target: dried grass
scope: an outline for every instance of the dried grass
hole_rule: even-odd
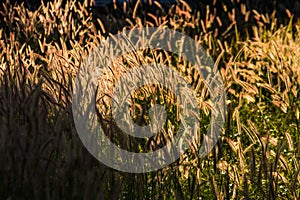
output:
[[[206,13],[193,13],[191,9],[184,1],[171,7],[168,12],[155,0],[152,5],[160,9],[163,14],[157,16],[148,12],[146,18],[140,17],[139,3],[132,9],[124,5],[123,9],[132,15],[124,19],[127,29],[143,26],[165,26],[189,35],[206,48],[220,68],[228,96],[227,124],[221,138],[211,153],[204,160],[197,157],[200,142],[205,139],[202,135],[207,129],[211,107],[207,88],[193,68],[181,58],[164,51],[137,51],[119,58],[115,62],[107,76],[99,81],[99,98],[105,94],[108,99],[115,81],[129,69],[144,63],[158,63],[165,64],[177,70],[191,83],[198,93],[198,104],[201,111],[198,117],[203,121],[200,130],[195,131],[195,141],[191,142],[191,149],[173,164],[156,172],[145,174],[129,174],[116,172],[100,164],[85,150],[76,133],[72,120],[71,103],[72,85],[80,65],[91,50],[99,45],[110,32],[104,20],[94,19],[87,9],[88,1],[81,3],[69,0],[65,5],[59,0],[43,5],[36,11],[30,11],[19,5],[15,6],[4,3],[1,11],[0,46],[0,175],[0,199],[18,199],[22,198],[45,199],[71,198],[80,199],[175,199],[276,199],[299,199],[300,190],[300,136],[299,111],[300,59],[300,37],[299,25],[294,32],[291,25],[277,29],[276,18],[253,11],[258,25],[253,27],[253,39],[241,40],[241,35],[236,26],[236,10],[228,10],[229,23],[208,7]],[[126,148],[136,151],[154,150],[174,136],[178,119],[175,107],[169,111],[173,115],[160,135],[149,141],[142,142],[126,137],[122,140],[116,140]],[[143,108],[140,102],[146,99],[151,103],[152,93],[157,91],[163,103],[173,105],[175,100],[169,91],[162,91],[162,87],[145,87],[135,94],[136,101],[132,113],[141,113]],[[120,132],[110,118],[110,106],[105,99],[98,102],[98,111],[111,134]],[[247,21],[250,17],[246,7],[242,7],[242,13]],[[271,29],[264,29],[263,24],[271,24]],[[221,34],[227,41],[216,37]],[[147,114],[138,116],[147,119]],[[218,24],[220,28],[215,28],[213,24]],[[228,25],[225,30],[220,27]]]

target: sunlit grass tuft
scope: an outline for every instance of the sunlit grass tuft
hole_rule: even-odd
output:
[[[127,17],[120,19],[121,27],[113,27],[119,30],[147,26],[161,26],[182,32],[192,37],[207,50],[219,66],[227,92],[228,106],[227,121],[220,139],[211,153],[204,160],[197,157],[200,142],[209,122],[210,104],[207,88],[190,64],[168,52],[159,50],[134,52],[116,60],[112,68],[113,73],[99,82],[99,98],[103,93],[110,94],[113,83],[129,69],[138,66],[142,63],[162,63],[179,71],[197,90],[201,112],[200,116],[203,122],[190,149],[173,164],[159,171],[145,174],[130,174],[117,172],[104,166],[91,156],[83,146],[76,133],[71,113],[73,82],[81,64],[91,50],[99,45],[109,33],[115,23],[96,18],[87,8],[88,2],[68,1],[64,4],[56,0],[50,3],[44,4],[36,11],[29,11],[21,5],[13,6],[4,2],[0,15],[0,156],[0,199],[62,199],[192,199],[300,199],[300,123],[299,119],[300,61],[300,44],[299,25],[290,25],[279,28],[275,16],[269,16],[253,11],[256,22],[248,35],[238,29],[234,10],[227,10],[228,21],[212,10],[205,13],[195,12],[184,2],[174,5],[167,11],[155,0],[152,5],[161,11],[157,14],[149,12],[144,16],[138,4],[132,9],[124,4],[123,9]],[[134,141],[128,146],[127,139],[115,142],[124,142],[124,147],[138,152],[152,150],[158,147],[163,139],[169,139],[176,131],[177,113],[171,93],[157,86],[143,88],[135,93],[135,104],[132,108],[133,118],[148,121],[147,114],[140,115],[144,109],[142,105],[151,102],[156,95],[160,97],[161,101],[170,105],[168,123],[160,136],[150,141]],[[110,132],[119,131],[110,118],[110,108],[105,99],[98,102],[97,109]],[[244,20],[248,20],[250,11],[243,7]]]

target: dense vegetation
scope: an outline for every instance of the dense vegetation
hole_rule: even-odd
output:
[[[43,4],[36,10],[32,11],[19,4],[2,3],[0,14],[0,179],[0,199],[278,199],[300,199],[300,98],[300,26],[294,18],[289,19],[275,13],[264,10],[265,5],[255,11],[246,3],[238,1],[238,6],[221,6],[224,10],[213,10],[213,5],[190,8],[184,1],[166,8],[155,2],[147,13],[138,3],[132,7],[108,8],[110,14],[103,16],[96,10],[90,9],[88,1],[83,3],[72,1],[63,2],[55,0],[54,2]],[[166,26],[189,35],[202,45],[218,64],[226,89],[228,111],[223,133],[213,151],[204,160],[197,157],[197,144],[171,165],[158,171],[144,174],[134,174],[118,172],[103,165],[90,155],[78,138],[72,117],[72,92],[74,79],[81,63],[95,45],[100,44],[110,33],[125,28],[130,29],[143,26]],[[183,61],[167,63],[179,70],[193,83],[194,77],[193,71],[186,69]],[[201,106],[203,119],[209,118],[209,99],[204,85],[199,92],[205,100]],[[133,66],[139,63],[135,55],[128,55],[124,59]],[[291,18],[297,10],[286,10],[281,6],[280,12]],[[161,52],[157,51],[158,62],[165,62],[162,58],[169,55],[160,56]],[[153,57],[147,55],[139,59],[153,61]],[[112,131],[119,131],[113,125],[107,127]],[[200,130],[207,130],[205,122]],[[287,5],[297,9],[297,5]]]

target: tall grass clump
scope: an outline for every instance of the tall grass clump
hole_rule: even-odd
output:
[[[82,58],[88,50],[88,42],[100,40],[101,36],[97,36],[93,31],[93,25],[91,21],[91,14],[86,11],[84,6],[79,3],[68,2],[63,6],[61,1],[56,1],[41,6],[37,11],[31,11],[24,9],[23,5],[11,6],[9,2],[2,4],[1,17],[0,44],[1,48],[0,75],[0,91],[1,110],[0,115],[1,145],[0,149],[1,155],[1,167],[0,199],[26,199],[95,198],[103,198],[103,188],[108,187],[108,183],[103,181],[106,177],[113,176],[113,172],[106,174],[106,168],[94,160],[82,146],[73,124],[71,108],[72,81],[76,74]],[[116,188],[110,184],[110,191]]]
[[[292,20],[289,25],[281,27],[275,15],[260,13],[260,10],[250,10],[247,6],[235,7],[222,6],[222,15],[208,5],[203,9],[194,10],[188,3],[181,1],[167,8],[154,0],[147,13],[140,1],[132,7],[125,4],[120,8],[112,8],[111,12],[116,12],[120,18],[110,18],[112,14],[103,17],[89,9],[90,1],[83,2],[54,0],[53,2],[43,3],[36,11],[31,11],[18,4],[2,3],[0,13],[0,199],[190,199],[300,199],[300,148],[299,125],[300,45],[299,25]],[[112,137],[122,132],[112,118],[109,100],[115,82],[130,69],[149,63],[164,64],[180,72],[197,91],[197,102],[200,109],[199,117],[202,123],[189,150],[171,165],[157,171],[143,174],[124,173],[113,170],[103,165],[90,155],[81,142],[76,132],[71,109],[72,101],[73,83],[80,67],[91,51],[96,47],[108,36],[122,30],[134,29],[142,26],[155,27],[166,27],[188,35],[205,48],[214,59],[221,72],[227,94],[227,120],[220,138],[212,151],[203,159],[198,158],[199,145],[208,128],[211,104],[207,87],[202,78],[184,58],[162,50],[138,50],[122,56],[115,60],[108,75],[99,80],[96,108],[99,120],[113,141],[128,150],[135,152],[153,151],[169,142],[175,133],[179,123],[175,98],[169,90],[158,85],[144,87],[132,94],[133,98],[131,110],[133,120],[141,125],[149,123],[149,108],[154,102],[167,106],[167,121],[161,133],[148,140],[139,140],[123,134],[121,139]],[[240,20],[249,22],[247,29],[241,31]]]

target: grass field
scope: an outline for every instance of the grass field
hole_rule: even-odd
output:
[[[238,10],[226,10],[227,18],[221,17],[213,10],[201,13],[192,9],[183,0],[166,10],[158,3],[153,3],[152,12],[146,12],[137,4],[132,7],[123,7],[104,17],[99,11],[90,9],[87,2],[68,1],[64,4],[56,0],[52,3],[42,4],[36,11],[29,11],[24,6],[3,3],[0,14],[0,199],[248,199],[300,199],[300,28],[300,24],[291,18],[280,24],[276,14],[270,15],[240,6]],[[167,27],[190,36],[205,48],[218,66],[223,79],[227,96],[227,105],[226,122],[217,144],[211,152],[204,158],[197,157],[198,141],[174,163],[158,171],[141,174],[125,173],[108,168],[92,157],[82,144],[77,134],[72,117],[72,98],[73,84],[80,65],[95,46],[99,45],[108,36],[124,29],[134,29],[142,26],[157,27]],[[123,70],[137,66],[140,61],[164,63],[177,70],[194,86],[198,86],[200,117],[204,122],[197,133],[200,141],[202,133],[207,130],[210,113],[210,102],[207,88],[185,61],[167,52],[157,51],[151,52],[144,51],[126,55],[116,61],[113,72],[118,75],[110,79],[116,80]],[[167,102],[170,106],[168,113],[169,124],[163,131],[173,134],[178,123],[176,112],[171,101],[166,100],[171,94],[158,90],[162,102]],[[110,134],[118,133],[119,129],[115,125],[110,117],[110,111],[105,102],[98,100],[97,108]],[[137,104],[147,103],[151,101],[151,90],[146,88],[142,96],[137,92],[135,99]],[[110,92],[108,82],[100,82],[99,88],[100,93]],[[143,140],[143,144],[158,144],[163,139],[167,140],[163,133],[160,138],[155,138],[152,143]],[[130,141],[129,147],[136,151],[141,151],[137,141]],[[256,20],[242,28],[239,20]],[[286,15],[292,17],[292,13],[287,10]],[[244,17],[236,19],[238,14]],[[147,122],[147,115],[142,117]]]

